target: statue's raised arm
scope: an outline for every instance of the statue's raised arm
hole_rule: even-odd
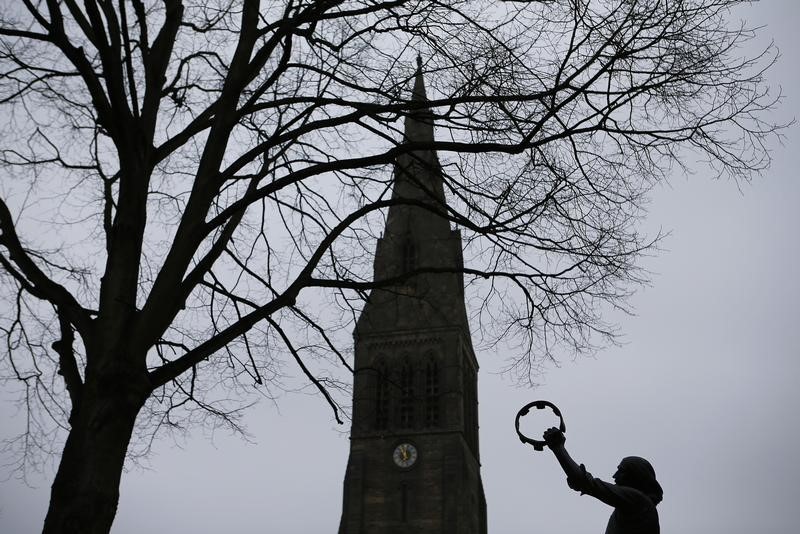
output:
[[[541,445],[545,445],[552,451],[566,475],[568,486],[574,490],[590,495],[614,508],[606,529],[606,534],[660,534],[658,513],[656,507],[663,499],[663,491],[656,478],[655,471],[650,463],[643,458],[635,456],[626,457],[621,460],[613,477],[614,483],[608,482],[592,476],[585,468],[583,464],[578,464],[567,451],[562,418],[560,428],[548,428],[543,434],[542,440],[531,440],[519,432],[519,423],[520,413],[517,417],[517,431],[522,441],[531,444],[538,450],[542,450]],[[560,419],[561,414],[556,412]],[[545,406],[534,406],[540,408]]]

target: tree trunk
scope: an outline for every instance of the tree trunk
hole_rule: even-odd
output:
[[[119,496],[119,486],[127,450],[137,415],[149,392],[143,381],[132,377],[130,373],[118,373],[114,376],[97,377],[85,383],[79,408],[73,416],[72,425],[51,491],[51,498],[42,534],[108,534],[116,513]]]

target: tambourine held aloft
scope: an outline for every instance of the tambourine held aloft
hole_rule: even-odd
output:
[[[528,414],[531,408],[542,409],[549,407],[559,419],[559,429],[563,434],[566,429],[563,417],[558,407],[548,401],[542,400],[538,400],[527,404],[519,410],[516,416],[515,423],[516,431],[522,443],[527,443],[533,446],[535,450],[542,451],[546,445],[545,440],[536,440],[524,435],[520,430],[520,419]]]

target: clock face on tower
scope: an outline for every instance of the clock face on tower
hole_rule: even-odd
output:
[[[416,447],[409,443],[401,443],[393,450],[393,460],[396,465],[401,468],[409,468],[414,465],[418,457],[418,453]]]

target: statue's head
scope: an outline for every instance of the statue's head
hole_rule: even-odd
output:
[[[656,475],[653,467],[646,459],[635,456],[630,456],[622,459],[613,477],[616,484],[632,487],[642,492],[648,496],[654,504],[658,504],[663,499],[663,491],[656,478]]]

